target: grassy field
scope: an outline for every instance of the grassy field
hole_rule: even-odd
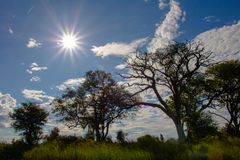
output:
[[[137,142],[130,142],[121,144],[117,143],[97,143],[93,141],[79,141],[69,142],[58,140],[43,143],[35,147],[29,148],[22,143],[6,144],[0,144],[0,160],[11,159],[40,160],[136,160],[204,160],[239,160],[240,154],[240,139],[236,138],[213,139],[209,139],[195,144],[183,143],[179,143],[175,140],[171,140],[163,142],[153,137],[149,136],[143,136],[145,137],[139,138]]]

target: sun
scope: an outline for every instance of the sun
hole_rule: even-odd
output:
[[[80,38],[75,34],[71,33],[64,33],[60,38],[59,42],[57,43],[60,45],[61,49],[62,50],[66,52],[67,53],[71,53],[78,50],[80,46],[80,41],[79,43]]]

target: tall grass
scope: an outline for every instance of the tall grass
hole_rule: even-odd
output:
[[[220,160],[240,160],[240,139],[228,137],[222,138],[205,139],[205,140],[196,144],[184,143],[180,143],[175,140],[171,140],[164,142],[155,137],[149,136],[143,136],[136,141],[138,142],[120,143],[99,143],[89,140],[74,139],[72,138],[66,140],[58,139],[56,141],[46,142],[37,146],[30,148],[21,142],[15,142],[12,144],[0,143],[0,160],[19,159],[34,160],[151,160]]]
[[[54,143],[50,143],[42,145],[33,149],[33,150],[29,151],[24,154],[24,158],[27,160],[51,160],[55,159],[62,160],[150,160],[151,158],[150,154],[148,152],[138,149],[131,149],[111,144],[73,144],[65,146],[56,142],[52,142]]]

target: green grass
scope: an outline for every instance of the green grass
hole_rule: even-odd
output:
[[[24,154],[24,158],[27,160],[51,160],[55,159],[62,160],[139,160],[150,160],[151,158],[150,154],[148,152],[138,149],[133,149],[125,148],[121,146],[110,144],[96,144],[92,143],[88,144],[75,144],[67,145],[60,144],[56,142],[52,142],[54,143],[45,144],[35,148],[30,151],[29,151]]]
[[[23,159],[28,160],[136,160],[198,160],[239,160],[240,154],[240,139],[238,138],[225,137],[220,139],[218,138],[207,139],[198,143],[194,144],[184,143],[180,143],[175,140],[170,140],[166,142],[161,142],[158,138],[150,136],[144,136],[139,138],[137,142],[133,142],[118,144],[120,143],[98,143],[90,140],[74,139],[72,137],[67,139],[59,139],[56,141],[46,142],[37,146],[30,148],[20,141],[13,144],[0,143],[0,160],[8,160],[10,159],[15,160]]]

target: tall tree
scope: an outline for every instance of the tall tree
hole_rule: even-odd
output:
[[[240,136],[240,61],[238,60],[230,60],[232,61],[227,61],[213,66],[208,69],[207,72],[212,88],[209,89],[209,92],[217,92],[219,96],[215,99],[221,107],[225,107],[227,110],[230,116],[229,120],[225,118],[223,119],[227,120],[227,129],[229,133],[233,135]]]
[[[84,83],[76,89],[71,89],[67,90],[65,94],[61,97],[55,99],[53,103],[55,112],[62,117],[61,120],[65,122],[69,127],[73,127],[80,126],[84,128],[88,127],[89,131],[94,133],[97,141],[101,141],[105,140],[108,134],[110,125],[115,122],[115,121],[124,117],[132,110],[137,109],[132,105],[137,102],[137,98],[132,96],[125,88],[117,84],[113,79],[110,73],[107,73],[103,71],[98,70],[96,71],[90,71],[86,73]]]
[[[43,109],[39,107],[39,105],[32,103],[22,103],[22,106],[19,108],[15,109],[13,113],[10,113],[10,116],[13,121],[12,126],[15,130],[20,132],[20,134],[24,136],[26,143],[30,145],[37,144],[38,142],[41,138],[42,133],[42,129],[43,125],[47,122],[48,113]]]
[[[184,107],[182,99],[185,87],[189,84],[191,79],[196,75],[197,75],[202,67],[206,67],[208,64],[208,58],[211,54],[209,52],[205,52],[203,47],[199,44],[187,43],[174,43],[176,44],[171,44],[165,48],[157,50],[155,53],[138,53],[134,56],[129,59],[127,65],[129,71],[128,75],[124,75],[122,76],[130,81],[130,85],[137,86],[139,90],[134,94],[138,94],[142,92],[149,91],[153,93],[158,102],[154,103],[143,102],[138,104],[147,105],[161,109],[174,123],[178,134],[179,140],[185,140],[186,136],[184,130]],[[166,98],[162,91],[167,91],[169,96]]]

